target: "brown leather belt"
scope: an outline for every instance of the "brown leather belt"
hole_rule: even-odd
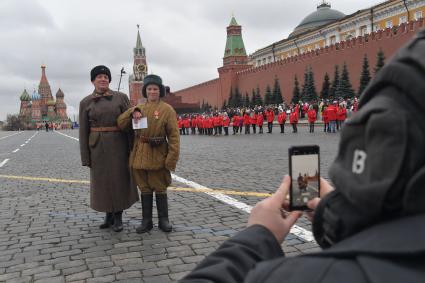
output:
[[[114,126],[115,127],[91,127],[90,130],[92,132],[116,132],[121,130],[119,128]]]

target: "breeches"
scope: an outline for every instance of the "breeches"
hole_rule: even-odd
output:
[[[142,194],[150,194],[154,192],[157,194],[165,194],[167,188],[171,183],[171,174],[169,170],[164,168],[157,170],[150,170],[132,169],[133,177],[138,187]]]

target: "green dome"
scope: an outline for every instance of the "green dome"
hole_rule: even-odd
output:
[[[31,99],[30,95],[29,95],[26,90],[25,88],[22,94],[21,93],[20,100],[23,101],[30,101]]]
[[[296,27],[289,37],[292,37],[303,32],[316,28],[335,21],[345,17],[346,15],[339,11],[332,9],[329,3],[324,2],[317,7],[317,11],[313,12],[303,19],[301,23]]]
[[[53,106],[57,103],[53,100],[49,100],[47,103],[48,106]]]

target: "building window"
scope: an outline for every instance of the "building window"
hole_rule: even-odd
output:
[[[374,27],[374,29],[375,33],[376,31],[380,30],[380,25],[378,24],[377,23]]]
[[[315,44],[315,49],[320,49],[320,45],[319,44]]]
[[[331,36],[330,39],[330,44],[333,45],[336,43],[336,36]]]
[[[367,26],[365,25],[361,27],[360,28],[360,35],[363,36],[367,34]]]
[[[257,60],[257,66],[260,66],[261,64],[261,60]]]
[[[272,62],[272,57],[270,55],[268,58],[268,63]]]
[[[304,52],[304,48],[300,48],[300,54],[303,54]]]
[[[263,58],[263,64],[266,64],[266,58]]]
[[[415,20],[418,20],[423,17],[422,11],[416,11],[415,14]]]
[[[392,28],[393,26],[392,20],[388,20],[386,23],[386,28]]]
[[[399,25],[400,25],[407,22],[407,17],[405,16],[401,16],[399,19]]]

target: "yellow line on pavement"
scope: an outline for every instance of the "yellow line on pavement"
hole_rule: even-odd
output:
[[[270,193],[251,192],[235,191],[231,190],[211,189],[198,189],[178,187],[169,187],[168,190],[179,192],[193,192],[197,193],[201,192],[204,193],[221,194],[230,195],[249,196],[260,197],[267,197],[273,195]],[[85,180],[72,180],[52,178],[40,177],[21,176],[9,175],[1,175],[0,173],[0,178],[11,179],[23,180],[38,181],[43,181],[57,183],[71,183],[90,184],[90,182]]]
[[[90,184],[90,182],[89,181],[81,180],[69,180],[52,178],[40,177],[19,176],[10,175],[0,175],[0,178],[13,179],[28,180],[39,181],[43,181],[61,183],[77,183]]]

